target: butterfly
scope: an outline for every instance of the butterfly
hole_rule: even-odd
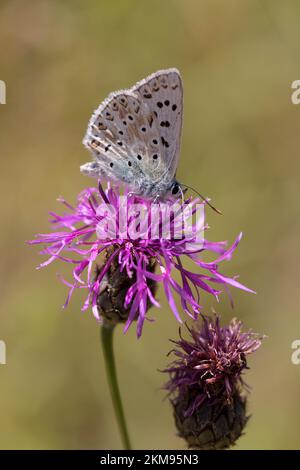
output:
[[[93,156],[93,161],[85,164],[80,167],[82,174],[113,182],[126,184],[134,194],[151,199],[164,199],[181,191],[181,186],[176,179],[176,172],[178,163],[183,114],[183,88],[180,74],[176,67],[164,70],[160,70],[137,82],[133,87],[111,93],[100,105],[91,117],[83,143],[91,152]]]

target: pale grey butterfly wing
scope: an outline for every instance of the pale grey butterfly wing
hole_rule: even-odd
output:
[[[127,90],[112,93],[95,112],[90,120],[87,132],[83,142],[91,150],[95,161],[81,166],[81,171],[88,175],[126,183],[138,190],[142,186],[144,175],[150,173],[150,177],[153,182],[158,181],[163,170],[163,161],[160,157],[162,147],[156,125],[147,105],[141,101],[139,96]]]
[[[154,116],[159,130],[160,138],[163,148],[163,159],[170,178],[174,178],[178,164],[183,115],[183,89],[181,77],[179,71],[173,67],[169,69],[163,70],[154,73],[137,83],[131,90],[140,94],[142,100],[146,102],[150,110]]]
[[[88,175],[119,182],[125,182],[138,193],[147,196],[153,196],[159,193],[164,193],[171,184],[176,170],[179,150],[182,115],[182,87],[179,72],[174,69],[170,69],[166,71],[160,71],[137,83],[133,88],[113,93],[102,103],[92,116],[83,142],[91,151],[94,157],[94,161],[81,166],[81,171]]]

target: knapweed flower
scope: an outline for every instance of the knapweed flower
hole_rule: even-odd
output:
[[[226,242],[210,242],[204,239],[204,232],[207,228],[204,219],[204,204],[197,199],[189,199],[183,203],[168,201],[158,203],[135,196],[127,191],[122,195],[119,188],[108,185],[105,190],[100,183],[98,188],[88,188],[80,193],[75,208],[61,198],[60,200],[68,210],[61,215],[51,213],[53,226],[60,230],[47,234],[41,234],[29,243],[45,245],[41,253],[50,257],[39,266],[45,266],[58,259],[73,265],[73,281],[61,280],[70,288],[65,307],[75,289],[86,289],[88,294],[81,310],[86,310],[91,306],[94,315],[99,321],[109,309],[109,318],[113,321],[125,321],[125,332],[133,321],[137,320],[137,336],[141,335],[147,311],[150,305],[160,306],[155,297],[155,284],[161,284],[175,317],[182,322],[175,301],[174,293],[179,295],[182,309],[195,320],[201,310],[200,299],[201,291],[209,293],[218,299],[222,285],[226,291],[232,286],[251,292],[234,278],[227,277],[219,272],[219,263],[230,259],[241,238],[240,234],[230,248],[226,248]],[[186,268],[184,262],[185,257],[193,262],[195,273]],[[205,261],[203,257],[206,253],[215,255],[214,261]],[[113,319],[115,311],[118,319]]]
[[[246,386],[242,378],[242,373],[247,367],[246,356],[260,348],[262,337],[251,331],[242,332],[243,323],[236,319],[232,320],[228,326],[221,327],[219,315],[214,319],[202,316],[202,325],[197,328],[188,328],[189,340],[184,339],[180,332],[180,340],[174,341],[175,347],[171,352],[175,355],[175,361],[164,371],[171,375],[165,387],[169,391],[174,411],[175,422],[180,436],[186,439],[189,446],[204,449],[220,449],[233,445],[242,432],[248,418],[246,414],[246,397],[244,393]]]

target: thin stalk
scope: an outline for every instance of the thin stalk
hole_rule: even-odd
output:
[[[105,326],[107,325],[101,327],[101,339],[105,363],[107,378],[110,390],[112,400],[116,417],[123,446],[125,450],[131,450],[131,446],[128,432],[123,408],[117,377],[116,369],[113,346],[113,338],[114,326]]]

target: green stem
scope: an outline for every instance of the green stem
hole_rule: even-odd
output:
[[[120,393],[117,378],[113,347],[113,336],[114,326],[105,326],[107,325],[101,327],[101,337],[106,369],[107,378],[109,385],[111,396],[118,425],[124,449],[127,450],[131,450],[131,446],[128,432],[125,417]]]

